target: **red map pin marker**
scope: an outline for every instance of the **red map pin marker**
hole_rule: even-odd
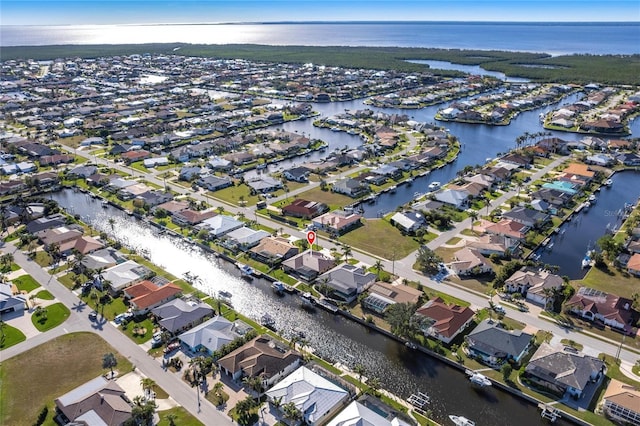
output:
[[[313,231],[308,231],[307,234],[307,240],[312,247],[316,239],[316,233]]]

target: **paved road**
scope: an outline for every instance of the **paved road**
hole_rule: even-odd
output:
[[[438,290],[469,302],[476,307],[488,307],[489,296],[475,293],[454,285],[436,282],[413,270],[416,257],[415,252],[396,262],[383,259],[383,268],[411,281],[418,281],[427,287]],[[524,313],[507,306],[508,316],[514,319],[542,330],[550,331],[556,335],[569,338],[583,345],[614,356],[618,351],[620,342],[603,341],[601,337],[595,338],[587,334],[571,331],[537,317],[534,313]],[[242,213],[248,216],[246,212],[255,211],[255,206],[248,208],[234,207],[211,199],[200,194],[173,184],[167,183],[173,190],[181,194],[186,194],[201,201],[205,201],[214,206],[224,206],[227,211],[234,213]],[[165,185],[162,180],[135,170],[98,157],[97,163],[120,170],[148,180],[159,185]],[[429,248],[435,248],[444,243],[464,229],[471,227],[469,218],[429,243]],[[289,227],[283,223],[277,222],[258,216],[257,221],[274,229],[281,229],[293,236],[304,240],[306,233],[297,229]],[[535,181],[567,159],[560,157],[531,176],[531,181]],[[373,255],[354,250],[351,257],[372,266],[379,258]],[[640,356],[623,348],[620,353],[620,358],[625,361],[634,364]],[[491,208],[495,208],[514,196],[516,192],[511,190],[491,202]],[[341,243],[320,237],[322,247],[329,249],[333,248],[340,249]],[[89,154],[80,151],[76,153],[89,159],[94,157]],[[74,151],[67,147],[70,152]]]
[[[68,332],[92,332],[100,336],[115,348],[146,376],[151,378],[162,388],[170,394],[172,398],[204,424],[225,425],[234,425],[232,421],[201,396],[201,408],[198,407],[196,391],[185,383],[172,373],[164,371],[159,363],[151,357],[141,348],[116,328],[106,321],[91,322],[88,317],[90,308],[56,279],[27,257],[11,243],[7,243],[2,249],[2,253],[12,253],[16,263],[72,311],[70,317],[62,325],[0,352],[1,359],[5,360]]]

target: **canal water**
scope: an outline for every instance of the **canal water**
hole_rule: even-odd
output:
[[[623,221],[622,213],[626,203],[635,204],[640,194],[640,171],[623,171],[615,174],[612,179],[614,184],[609,188],[604,187],[596,194],[597,200],[587,210],[583,209],[580,213],[573,215],[572,220],[563,224],[560,228],[558,233],[551,238],[552,248],[539,251],[540,257],[540,262],[560,266],[559,274],[568,276],[572,279],[582,279],[589,269],[581,267],[581,262],[588,250],[594,249],[598,239],[604,235],[609,230],[618,229]]]
[[[540,424],[540,417],[536,407],[505,392],[494,389],[477,389],[469,384],[463,373],[431,357],[410,349],[395,341],[345,318],[322,311],[310,312],[302,308],[298,297],[292,295],[278,296],[271,291],[269,281],[256,279],[249,283],[241,279],[235,266],[204,252],[186,241],[158,233],[157,229],[112,207],[103,208],[100,202],[83,193],[65,190],[50,195],[66,210],[81,217],[86,222],[140,253],[146,253],[152,262],[162,267],[174,275],[181,277],[187,272],[198,277],[196,287],[214,297],[222,290],[232,293],[231,302],[236,310],[257,321],[266,312],[275,319],[277,329],[285,336],[291,336],[295,328],[303,330],[311,348],[322,357],[350,365],[363,364],[369,375],[380,378],[383,387],[404,398],[419,391],[427,393],[432,398],[429,407],[435,419],[449,425],[448,414],[459,414],[475,420],[477,425],[513,425],[515,420],[522,426]],[[114,218],[114,223],[110,224],[108,218]]]
[[[407,60],[407,62],[428,65],[430,69],[453,70],[468,73],[474,75],[491,76],[507,82],[528,82],[529,80],[521,78],[510,77],[501,72],[491,71],[485,69],[478,65],[465,65],[453,63],[447,61],[427,60]]]

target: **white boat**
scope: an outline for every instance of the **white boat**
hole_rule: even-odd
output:
[[[485,376],[479,373],[475,373],[470,376],[469,380],[474,384],[481,386],[481,387],[490,386],[492,385],[492,382]]]
[[[593,194],[591,194],[588,198],[589,202],[594,203],[596,202],[596,196]]]
[[[397,187],[395,185],[390,187],[389,186],[388,191],[392,193],[396,192]]]
[[[414,180],[413,176],[408,178],[404,181],[409,185],[411,185],[411,184]]]
[[[313,297],[310,292],[306,292],[300,295],[300,297],[302,302],[302,306],[306,308],[315,308],[315,301]]]
[[[260,321],[261,325],[265,327],[275,331],[275,321],[269,314],[265,313],[260,319]]]
[[[283,283],[279,281],[276,281],[272,283],[272,289],[277,293],[283,293],[285,290],[284,283]]]
[[[605,185],[608,187],[611,187],[613,183],[613,180],[612,179],[608,179],[605,181]]]
[[[583,210],[584,208],[585,210],[589,208],[590,208],[591,204],[589,201],[585,201],[582,206],[583,206]]]
[[[240,267],[241,275],[242,277],[246,279],[253,279],[254,269],[247,265],[243,265]]]
[[[432,190],[436,190],[436,189],[440,188],[441,184],[441,183],[437,181],[433,181],[428,187],[428,189]]]
[[[105,199],[101,202],[103,208],[107,208],[109,203],[109,201]]]
[[[591,251],[587,251],[586,255],[585,256],[582,260],[581,262],[581,266],[582,268],[586,268],[590,266],[591,264]]]
[[[475,422],[472,421],[463,416],[449,415],[450,420],[456,425],[459,426],[475,426]]]

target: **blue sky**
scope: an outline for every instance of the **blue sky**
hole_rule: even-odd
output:
[[[540,0],[495,0],[491,1],[447,0],[396,0],[281,0],[207,0],[158,1],[152,0],[83,0],[79,1],[31,0],[0,0],[0,25],[122,24],[147,23],[255,22],[280,21],[352,21],[375,20],[462,21],[640,21],[640,0],[560,0],[556,1]]]

